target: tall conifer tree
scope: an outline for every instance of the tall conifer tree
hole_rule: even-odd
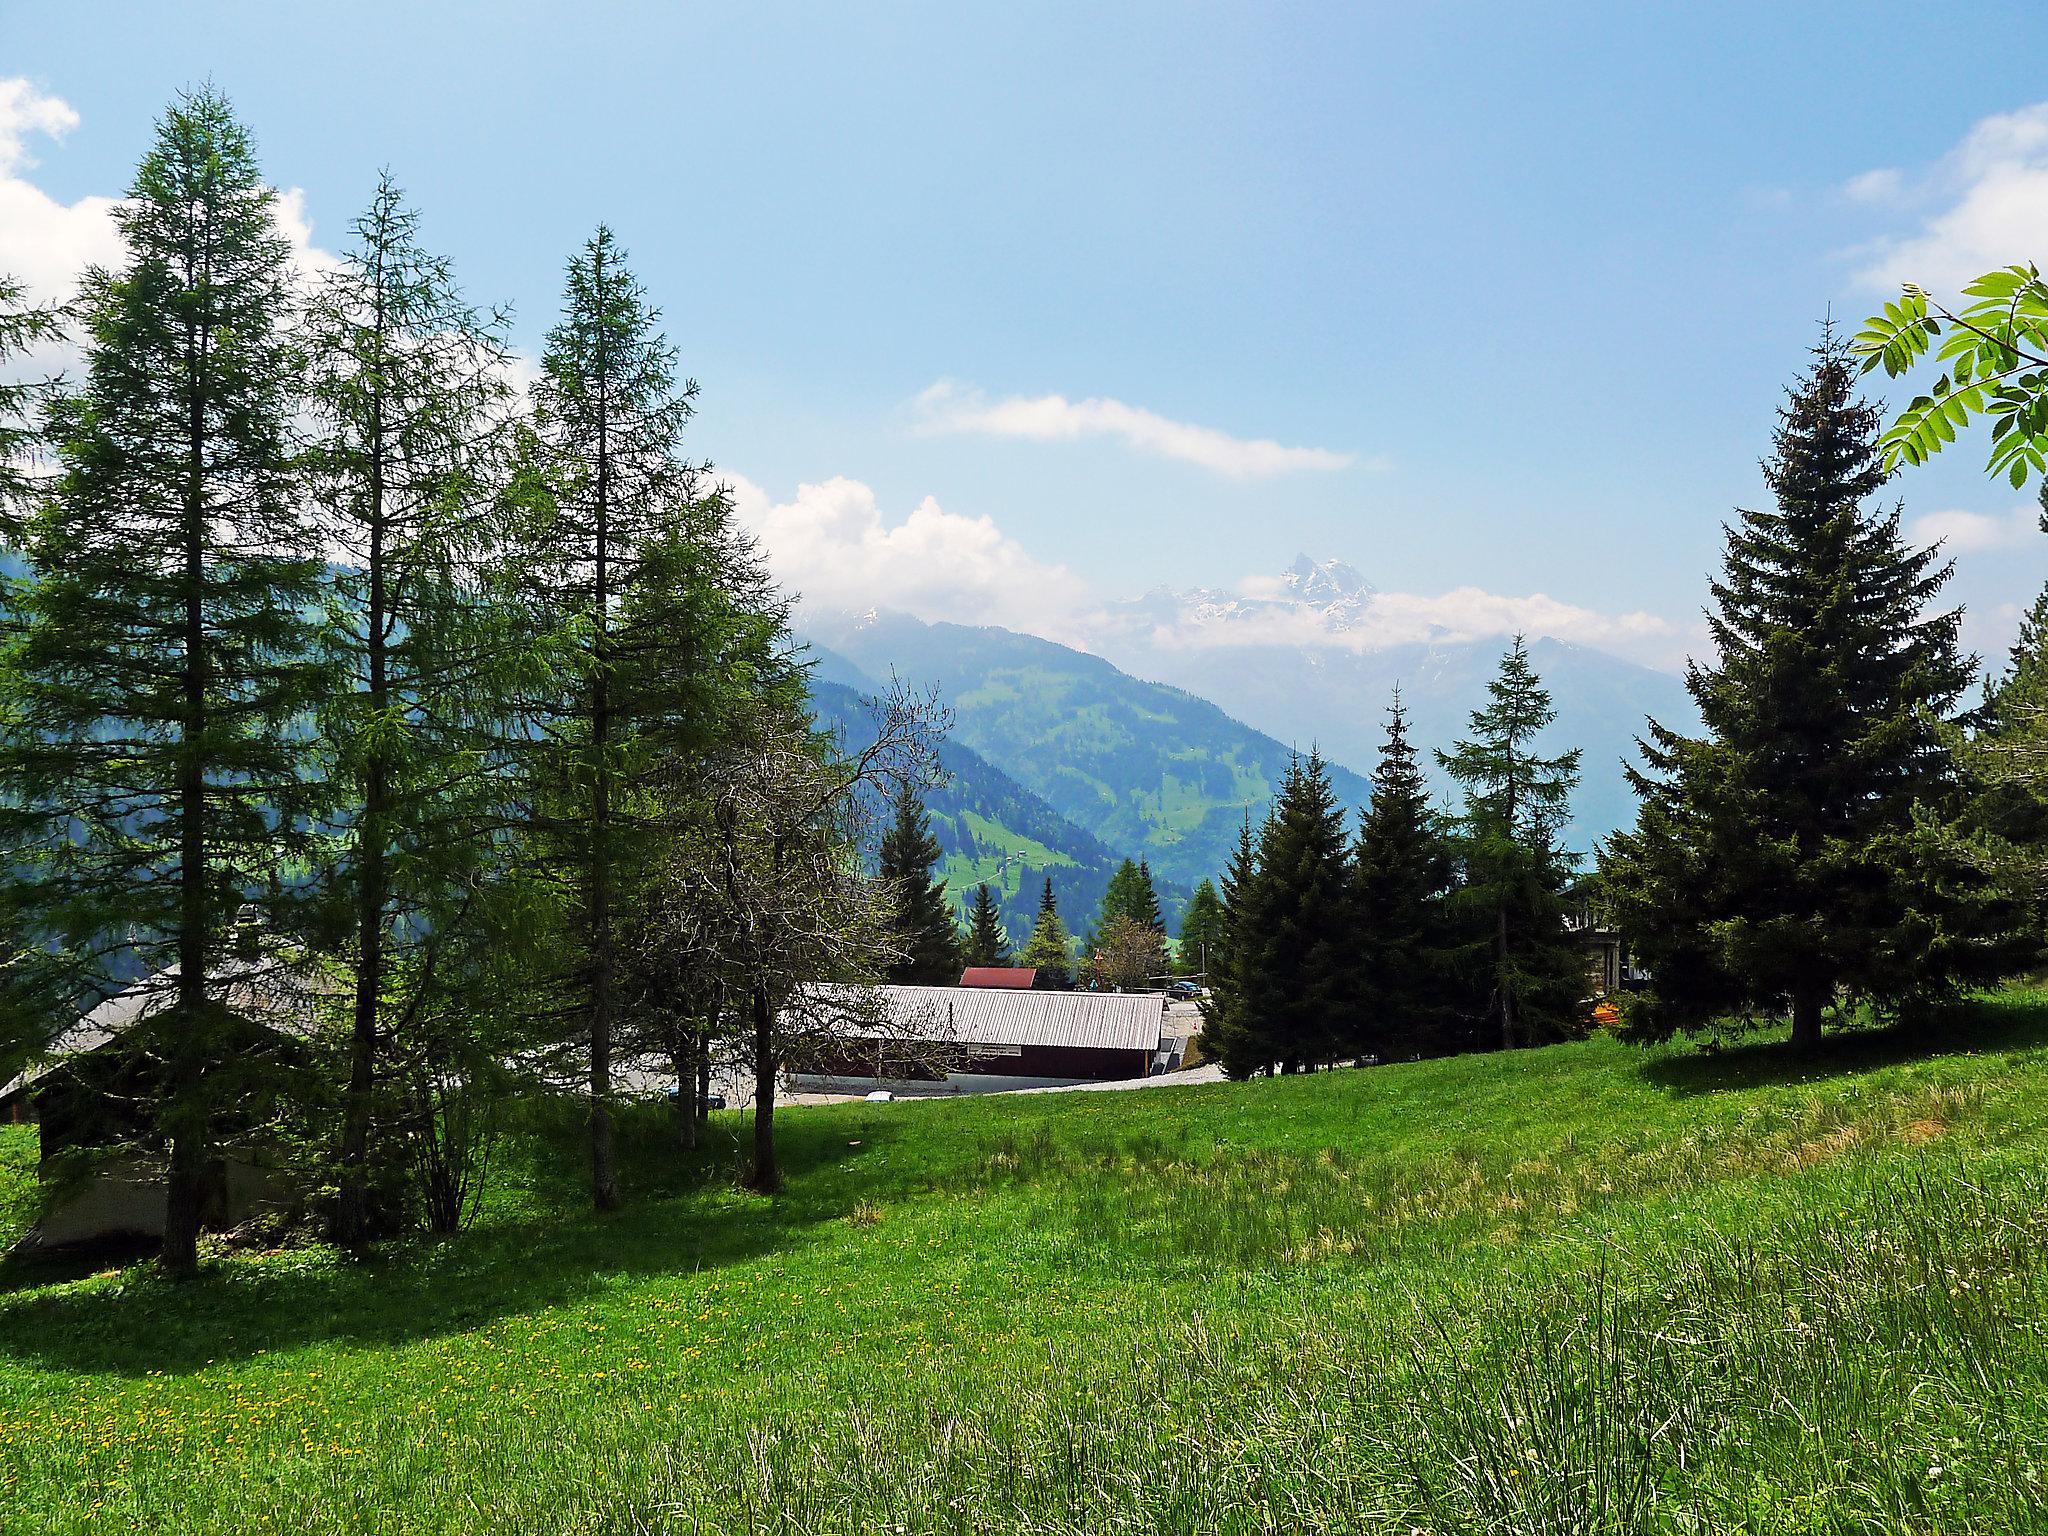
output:
[[[149,1134],[168,1154],[164,1265],[190,1271],[224,1115],[252,1095],[231,1009],[248,950],[236,932],[275,927],[308,770],[304,718],[325,689],[308,616],[318,600],[321,562],[292,474],[286,432],[298,404],[296,364],[286,336],[292,290],[289,249],[247,133],[220,94],[205,88],[171,105],[114,216],[123,265],[86,273],[79,305],[87,346],[81,389],[52,411],[62,476],[25,539],[33,580],[15,594],[18,630],[7,655],[5,738],[0,744],[0,831],[37,933],[80,962],[75,987],[89,998],[141,973],[164,974],[163,1004],[135,1043],[151,1051]]]
[[[983,882],[978,885],[970,911],[964,958],[966,965],[977,967],[1005,967],[1013,964],[1010,944],[1001,922],[997,904],[990,886]]]
[[[1735,1013],[1789,1014],[1798,1047],[1819,1042],[1825,1009],[1844,991],[1891,1013],[1994,978],[2020,959],[2014,905],[1964,863],[1960,849],[1939,828],[1957,812],[1962,785],[1944,728],[1972,674],[1957,648],[1959,610],[1930,612],[1951,567],[1901,538],[1898,511],[1865,506],[1884,484],[1878,412],[1854,396],[1854,368],[1832,332],[1824,332],[1811,367],[1789,392],[1765,469],[1776,507],[1743,513],[1731,529],[1708,620],[1719,658],[1687,673],[1707,734],[1692,739],[1652,721],[1636,786],[1645,799],[1635,828],[1610,843],[1606,885],[1619,920],[1656,980],[1633,1017],[1639,1029],[1661,1035]]]
[[[1454,940],[1444,902],[1454,875],[1448,839],[1429,801],[1397,688],[1389,713],[1387,735],[1353,852],[1351,905],[1357,989],[1346,1012],[1352,1021],[1351,1049],[1386,1059],[1413,1053],[1438,1054],[1456,1048]]]
[[[1586,989],[1586,966],[1578,946],[1563,928],[1571,870],[1560,840],[1581,755],[1574,749],[1548,758],[1537,751],[1537,738],[1556,718],[1549,694],[1532,668],[1522,636],[1516,637],[1489,689],[1490,703],[1470,716],[1470,736],[1437,758],[1464,790],[1464,808],[1456,838],[1462,879],[1453,901],[1472,927],[1469,949],[1482,980],[1482,1012],[1498,1045],[1509,1048],[1570,1038],[1586,1027],[1579,1005]]]
[[[372,1233],[369,1193],[374,1107],[389,1065],[383,1058],[398,1022],[497,1017],[476,962],[505,943],[478,944],[485,909],[504,915],[505,901],[490,902],[491,824],[504,820],[510,793],[494,766],[510,706],[514,638],[488,593],[489,564],[501,554],[491,448],[508,396],[498,324],[463,301],[446,263],[421,249],[415,216],[387,175],[353,228],[354,242],[314,289],[303,325],[315,435],[306,457],[328,544],[342,552],[325,639],[345,679],[320,711],[335,757],[331,886],[353,974],[350,1035],[339,1152],[338,1236],[354,1244]],[[421,993],[435,984],[462,988],[462,1009],[435,1005]],[[439,1046],[419,1069],[445,1077],[452,1069]]]
[[[1066,989],[1072,985],[1072,941],[1059,912],[1051,878],[1049,874],[1045,879],[1037,917],[1019,963],[1037,971],[1035,986],[1046,989]]]
[[[892,890],[896,916],[894,929],[904,952],[889,968],[887,979],[898,984],[949,985],[957,983],[962,967],[960,935],[936,869],[942,850],[930,827],[928,815],[913,786],[905,782],[894,797],[894,819],[879,845],[879,875]]]
[[[567,918],[557,978],[562,1019],[576,1022],[587,1058],[593,1198],[600,1210],[617,1205],[611,1062],[622,1017],[619,929],[660,839],[648,834],[672,813],[659,785],[677,758],[705,751],[716,736],[721,688],[769,685],[783,617],[751,552],[731,531],[729,503],[680,452],[697,387],[682,378],[655,311],[611,232],[602,226],[569,263],[562,318],[549,333],[534,391],[535,418],[513,474],[518,584],[538,627],[544,666],[528,669],[523,694],[526,795],[538,841],[533,877],[558,886]]]
[[[1184,976],[1206,973],[1221,958],[1227,916],[1222,899],[1213,881],[1205,878],[1196,887],[1182,916],[1177,951],[1178,968]]]
[[[1247,1077],[1271,1062],[1254,1033],[1250,1013],[1251,997],[1242,983],[1239,962],[1249,943],[1247,919],[1253,903],[1253,889],[1258,878],[1257,847],[1248,813],[1242,822],[1238,842],[1223,877],[1220,894],[1222,942],[1208,958],[1207,994],[1201,1003],[1204,1054],[1218,1061],[1232,1077]]]

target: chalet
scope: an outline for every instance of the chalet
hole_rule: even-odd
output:
[[[879,1086],[909,1094],[947,1094],[1142,1078],[1152,1072],[1164,1032],[1166,1000],[1164,993],[1104,993],[1033,990],[1003,985],[950,987],[888,986],[879,988],[879,1015],[872,1024],[855,1025],[831,1058],[791,1076],[791,1086],[826,1091],[853,1091]],[[954,1064],[896,1075],[882,1062],[881,1044],[921,1034],[950,1044]],[[878,1047],[871,1055],[864,1047],[871,1039]]]
[[[168,1018],[177,991],[175,964],[108,997],[58,1034],[27,1068],[0,1087],[0,1121],[35,1121],[39,1129],[41,1171],[48,1194],[42,1219],[25,1241],[35,1247],[161,1238],[165,1220],[164,1147],[139,1107],[152,1097],[165,1057],[157,1025]],[[248,1082],[223,1081],[223,1098],[234,1107],[220,1117],[227,1139],[210,1171],[203,1225],[216,1229],[237,1225],[257,1213],[292,1203],[298,1190],[265,1132],[279,1063],[302,1058],[319,1021],[316,1005],[324,980],[307,966],[253,958],[215,989],[225,1010],[226,1080],[246,1075]]]

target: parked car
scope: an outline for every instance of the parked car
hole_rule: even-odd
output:
[[[1180,1001],[1187,1001],[1199,998],[1202,994],[1203,989],[1192,981],[1176,980],[1168,987],[1168,995],[1171,1000]]]

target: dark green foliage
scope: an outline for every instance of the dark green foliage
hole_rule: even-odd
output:
[[[1388,1060],[1419,1054],[1443,1054],[1469,1043],[1455,1005],[1459,984],[1455,934],[1446,901],[1455,874],[1448,834],[1429,800],[1397,690],[1389,715],[1386,739],[1352,855],[1350,898],[1356,986],[1347,1014],[1347,1046],[1353,1053]]]
[[[943,885],[934,874],[940,851],[915,787],[906,782],[893,798],[893,821],[880,843],[878,876],[893,892],[895,917],[892,926],[902,953],[889,967],[885,979],[899,984],[946,985],[957,983],[962,967],[962,943]]]
[[[1177,967],[1182,975],[1199,975],[1220,961],[1223,951],[1227,917],[1222,899],[1212,881],[1204,878],[1195,890],[1182,917],[1177,947]]]
[[[21,516],[32,488],[30,459],[41,441],[34,417],[48,389],[47,383],[7,377],[8,364],[38,344],[61,335],[61,316],[54,307],[28,304],[22,284],[0,272],[0,543],[16,546],[22,535]]]
[[[1071,939],[1058,910],[1051,879],[1048,875],[1044,882],[1037,919],[1025,948],[1017,960],[1019,964],[1037,970],[1034,986],[1045,989],[1065,989],[1073,984],[1073,952]]]
[[[1460,880],[1450,905],[1464,929],[1466,956],[1487,1038],[1505,1048],[1569,1039],[1585,1029],[1586,968],[1582,952],[1564,927],[1571,862],[1559,842],[1581,755],[1575,750],[1548,757],[1537,752],[1537,739],[1554,721],[1555,711],[1517,635],[1488,691],[1492,701],[1470,717],[1470,734],[1437,760],[1465,792],[1455,838]]]
[[[1258,838],[1255,857],[1247,854],[1248,830],[1227,880],[1227,965],[1220,969],[1224,983],[1204,1026],[1205,1049],[1235,1079],[1272,1071],[1293,1072],[1334,1063],[1344,1046],[1338,1026],[1351,984],[1352,939],[1346,919],[1347,864],[1343,815],[1320,757],[1314,753],[1291,764],[1278,799]]]
[[[593,1195],[600,1208],[617,1203],[611,1152],[612,1056],[623,1019],[619,930],[675,809],[664,787],[677,781],[676,765],[711,749],[719,734],[723,700],[755,689],[789,692],[801,686],[783,656],[783,614],[750,548],[732,531],[729,503],[680,452],[696,386],[681,379],[654,310],[609,230],[601,228],[569,264],[562,319],[550,332],[534,392],[535,423],[522,440],[510,497],[515,513],[514,586],[536,630],[533,661],[521,678],[523,798],[534,838],[526,875],[560,912],[556,944],[533,1002],[553,1017],[555,1038],[574,1031],[584,1038],[591,1110]]]
[[[330,827],[320,879],[335,948],[352,971],[343,1119],[338,1148],[338,1235],[358,1243],[396,1215],[369,1208],[370,1169],[423,1142],[442,1148],[442,1091],[506,1051],[509,1042],[478,1037],[516,1012],[504,995],[519,979],[507,958],[531,948],[517,933],[521,902],[506,877],[502,837],[513,793],[502,768],[519,641],[506,604],[491,601],[488,582],[501,551],[493,428],[508,404],[499,327],[463,301],[446,263],[420,248],[415,215],[387,176],[353,229],[354,243],[315,287],[302,326],[314,435],[303,460],[328,547],[341,553],[330,588],[325,642],[341,676],[318,716],[332,758]],[[461,1200],[425,1199],[430,1220],[460,1219]],[[461,1174],[436,1157],[430,1186],[459,1184]]]
[[[1767,473],[1776,508],[1745,513],[1731,530],[1709,617],[1719,665],[1693,667],[1687,679],[1707,732],[1690,739],[1652,721],[1637,785],[1645,800],[1635,829],[1612,840],[1605,879],[1615,913],[1656,983],[1630,1017],[1636,1028],[1659,1036],[1734,1013],[1791,1014],[1800,1046],[1818,1041],[1824,1008],[1846,992],[1888,1013],[1952,998],[1961,987],[1993,978],[2019,961],[2013,903],[1971,866],[1941,826],[1959,813],[1964,789],[1944,727],[1971,675],[1957,648],[1958,611],[1928,612],[1951,573],[1932,551],[1913,550],[1900,537],[1898,511],[1863,507],[1885,481],[1876,410],[1856,399],[1850,360],[1830,333],[1782,409]]]
[[[287,429],[298,404],[296,360],[285,336],[291,301],[290,253],[245,130],[211,89],[180,98],[164,116],[115,219],[124,252],[121,270],[87,272],[78,307],[87,348],[82,383],[50,413],[62,474],[25,532],[31,579],[13,592],[0,762],[0,832],[16,883],[14,902],[33,942],[50,942],[72,963],[65,994],[74,1002],[176,964],[175,998],[153,1033],[163,1063],[145,1120],[168,1149],[170,1177],[165,1263],[182,1270],[195,1264],[200,1192],[222,1119],[238,1097],[228,988],[250,931],[286,927],[281,877],[292,875],[311,769],[303,720],[332,684],[312,655],[321,562],[291,471]]]
[[[1105,934],[1120,919],[1126,919],[1142,927],[1150,928],[1163,937],[1166,930],[1148,862],[1125,858],[1112,876],[1104,895],[1094,930],[1097,935]]]
[[[1009,940],[1003,928],[992,891],[985,882],[977,886],[969,914],[969,922],[964,951],[964,965],[977,967],[1006,967],[1013,963]]]

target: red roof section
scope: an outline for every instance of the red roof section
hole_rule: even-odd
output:
[[[1028,990],[1035,985],[1036,968],[994,967],[968,967],[961,975],[959,986],[973,988],[996,988]]]

